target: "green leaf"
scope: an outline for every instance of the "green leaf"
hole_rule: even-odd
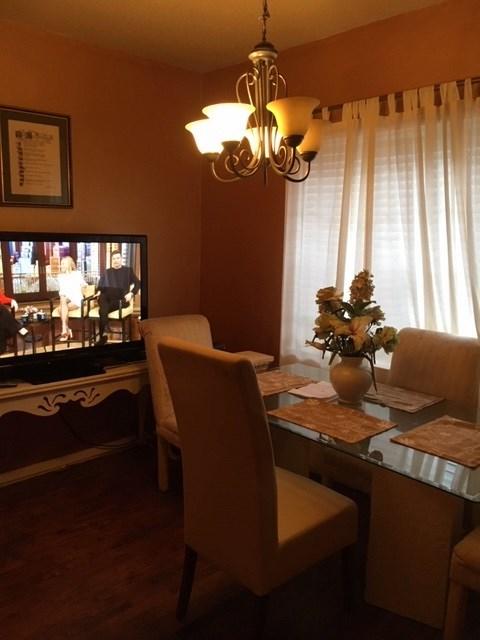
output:
[[[343,302],[342,306],[350,315],[354,315],[355,313],[355,307],[350,304],[346,302]]]

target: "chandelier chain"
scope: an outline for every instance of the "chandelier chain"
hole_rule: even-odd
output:
[[[259,20],[261,20],[263,24],[262,25],[262,41],[266,43],[267,29],[267,20],[271,17],[269,12],[268,5],[268,0],[264,0],[263,3],[263,11],[262,16],[259,17]]]

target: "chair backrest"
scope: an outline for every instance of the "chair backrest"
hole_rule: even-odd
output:
[[[186,340],[212,348],[212,340],[210,326],[206,317],[194,314],[159,317],[146,319],[140,323],[140,330],[144,339],[146,352],[155,418],[158,427],[166,422],[168,429],[175,428],[175,416],[162,364],[157,347],[160,338],[169,336]]]
[[[94,284],[87,284],[84,288],[83,292],[83,296],[84,298],[88,298],[94,295],[96,290],[96,285]]]
[[[399,343],[394,351],[388,380],[389,384],[406,388],[441,397],[465,407],[477,407],[479,400],[480,374],[480,340],[473,338],[456,336],[445,333],[412,328],[404,328],[399,333]]]
[[[82,311],[86,316],[89,312],[95,305],[95,301],[94,297],[96,290],[96,284],[87,284],[83,290]]]
[[[263,402],[252,363],[242,356],[218,351],[173,338],[161,339],[158,347],[166,373],[175,410],[182,446],[182,460],[184,484],[185,542],[203,555],[218,563],[244,584],[253,588],[260,584],[278,543],[276,486],[272,446]]]

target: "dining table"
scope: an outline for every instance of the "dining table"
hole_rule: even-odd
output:
[[[480,500],[480,461],[475,462],[475,455],[480,456],[480,414],[478,408],[459,406],[438,397],[434,403],[415,411],[397,401],[395,409],[367,396],[358,405],[344,405],[337,400],[305,399],[285,389],[275,393],[274,386],[263,396],[272,433],[290,434],[292,441],[300,442],[308,464],[308,451],[313,446],[335,451],[339,455],[363,461],[371,474],[370,519],[365,585],[365,599],[369,603],[437,628],[443,627],[448,585],[449,566],[452,548],[469,527],[469,518]],[[309,381],[328,381],[328,369],[300,364],[281,366],[277,374],[293,381],[298,378],[297,388]],[[337,421],[337,411],[344,424],[367,421],[381,426],[381,432],[353,441],[341,433],[337,436],[330,427]],[[313,428],[303,425],[300,411],[304,407],[320,418],[320,425]],[[429,453],[409,444],[414,436],[434,451]],[[439,456],[437,444],[442,438],[447,448]],[[449,450],[449,437],[454,441]],[[467,439],[462,447],[463,433]]]

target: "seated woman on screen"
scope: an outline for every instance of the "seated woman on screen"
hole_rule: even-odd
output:
[[[66,256],[60,260],[60,273],[58,277],[60,301],[60,314],[62,326],[60,341],[64,342],[72,338],[72,332],[68,325],[69,311],[80,308],[82,302],[84,290],[87,285],[80,271],[77,270],[75,262],[72,257]]]

